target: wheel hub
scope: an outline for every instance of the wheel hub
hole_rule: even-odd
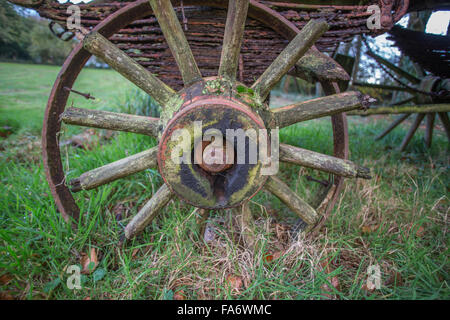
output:
[[[247,105],[231,97],[205,95],[196,97],[193,102],[189,102],[183,105],[180,110],[168,123],[160,140],[158,156],[158,163],[160,172],[165,182],[174,193],[187,202],[197,207],[212,209],[234,207],[251,198],[260,190],[268,177],[261,174],[262,162],[251,153],[257,152],[259,129],[266,129],[263,120]],[[241,156],[244,151],[245,157]]]

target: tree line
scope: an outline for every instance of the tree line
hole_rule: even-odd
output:
[[[73,41],[63,41],[57,38],[51,31],[49,27],[49,21],[36,16],[30,15],[28,10],[14,5],[4,0],[0,0],[0,59],[11,61],[28,61],[36,63],[49,64],[62,64],[72,49]]]

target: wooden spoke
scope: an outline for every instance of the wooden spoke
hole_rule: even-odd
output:
[[[348,112],[347,115],[356,116],[354,115],[363,116],[379,114],[401,114],[410,113],[408,114],[417,113],[426,113],[437,112],[444,113],[450,111],[450,104],[430,104],[428,105],[424,105],[402,106],[386,106],[373,108],[363,111],[357,110]]]
[[[405,99],[394,103],[390,105],[393,106],[398,106],[403,105],[407,103],[411,102],[415,100],[415,97],[412,97]]]
[[[387,85],[379,84],[365,83],[357,82],[353,82],[352,86],[371,88],[378,89],[395,91],[408,92],[412,94],[413,94],[417,93],[412,89],[406,87],[396,86]]]
[[[104,129],[137,133],[157,137],[158,133],[159,119],[150,117],[140,116],[120,113],[85,109],[78,108],[69,108],[61,116],[62,121],[68,124]]]
[[[219,70],[219,76],[225,77],[232,81],[236,80],[237,67],[238,67],[240,51],[246,22],[249,0],[230,0],[228,6],[228,10],[221,58]]]
[[[425,116],[425,114],[420,113],[418,114],[417,114],[416,118],[412,126],[405,137],[400,147],[400,151],[404,151],[421,123]]]
[[[88,190],[99,187],[108,183],[131,175],[152,167],[157,166],[157,156],[158,148],[156,147],[137,154],[117,161],[84,173],[78,178],[70,181],[71,191],[76,192],[83,190]]]
[[[306,167],[350,178],[358,178],[371,179],[370,170],[367,168],[359,166],[350,161],[319,153],[296,147],[284,144],[280,144],[280,161],[292,163]]]
[[[368,55],[376,60],[383,65],[387,67],[396,73],[400,76],[405,78],[411,82],[417,85],[421,83],[421,80],[411,74],[400,68],[395,65],[389,61],[381,57],[370,51],[368,51],[367,54]]]
[[[268,68],[253,85],[252,88],[258,93],[262,100],[265,100],[271,90],[280,80],[295,64],[311,47],[322,34],[328,30],[328,24],[323,20],[311,20],[289,44],[280,54]]]
[[[412,114],[406,114],[399,117],[383,132],[378,136],[375,139],[375,140],[379,140],[386,136],[389,133],[405,120]]]
[[[83,43],[83,47],[88,51],[102,60],[125,77],[154,98],[162,107],[168,104],[177,96],[175,91],[149,72],[146,69],[104,37],[97,32],[93,32],[84,37]]]
[[[432,136],[434,127],[434,123],[436,115],[436,113],[428,113],[426,116],[426,126],[425,137],[425,141],[427,148],[430,148],[432,143]]]
[[[320,52],[314,45],[311,49],[306,52],[289,72],[290,75],[294,76],[313,83],[327,81],[331,82],[344,81],[350,81],[350,77],[343,67],[333,59],[325,54]],[[323,68],[324,64],[328,67]]]
[[[306,101],[283,107],[277,108],[272,110],[273,120],[272,126],[282,128],[299,122],[324,117],[356,109],[364,109],[368,107],[373,100],[368,96],[366,96],[358,92],[345,92],[342,93]]]
[[[449,142],[450,140],[450,121],[447,112],[439,112],[438,115],[443,125],[447,135]]]
[[[161,28],[167,43],[176,61],[182,76],[185,86],[188,86],[193,83],[202,79],[202,76],[193,56],[192,52],[170,0],[150,0],[151,6]]]
[[[287,206],[295,213],[305,222],[309,225],[314,225],[318,221],[319,217],[316,211],[307,203],[303,200],[284,183],[280,179],[275,176],[270,176],[265,185],[266,189],[277,197]]]
[[[130,239],[134,237],[141,232],[142,232],[145,227],[151,223],[153,219],[157,216],[162,208],[166,206],[173,196],[173,194],[165,183],[153,196],[137,214],[125,228],[125,235],[126,239]]]

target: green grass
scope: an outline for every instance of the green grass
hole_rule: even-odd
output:
[[[18,133],[27,132],[33,134],[40,134],[45,108],[54,82],[61,68],[60,66],[53,66],[10,63],[0,63],[0,127],[7,126],[13,128],[13,132]],[[120,103],[124,103],[126,94],[133,86],[117,73],[111,70],[99,70],[84,68],[72,89],[85,93],[90,93],[96,97],[95,101],[87,100],[83,97],[72,93],[69,98],[69,103],[79,107],[84,106],[92,108],[97,108],[104,105],[106,101]]]
[[[289,226],[296,220],[291,212],[267,192],[261,192],[252,200],[251,207],[256,223],[258,247],[255,252],[243,246],[236,218],[228,211],[214,212],[208,223],[215,231],[215,239],[207,245],[200,240],[196,228],[197,210],[177,200],[171,201],[144,233],[123,247],[118,247],[117,242],[126,224],[161,185],[162,180],[157,170],[148,170],[92,191],[75,194],[75,198],[81,209],[82,214],[77,230],[73,230],[63,221],[54,204],[45,177],[40,155],[40,144],[16,135],[3,140],[0,163],[0,288],[3,296],[26,299],[171,299],[182,289],[187,299],[449,299],[448,226],[450,176],[448,143],[443,132],[435,133],[432,150],[425,149],[422,130],[415,136],[405,154],[395,151],[407,130],[406,124],[381,141],[374,142],[373,138],[387,125],[388,120],[351,118],[349,126],[351,160],[373,169],[373,180],[347,180],[343,193],[325,227],[315,239],[289,238]],[[154,139],[133,134],[121,133],[88,151],[66,145],[62,150],[68,180],[85,171],[157,145]],[[320,152],[331,152],[331,125],[327,119],[292,126],[281,131],[281,141]],[[321,177],[317,172],[282,163],[280,176],[305,199],[312,200],[316,186],[306,181],[306,176]],[[97,249],[99,264],[94,273],[82,276],[82,290],[71,290],[66,286],[68,265],[80,265],[81,254],[90,252],[91,247]],[[379,265],[381,272],[381,289],[369,292],[364,289],[370,265]],[[243,283],[239,290],[231,290],[227,280],[230,275],[239,277]],[[136,97],[130,94],[124,109],[133,110]],[[281,257],[269,261],[264,257],[269,253],[276,257],[281,253]],[[18,140],[27,152],[17,152]],[[331,283],[337,280],[340,284],[335,288]]]

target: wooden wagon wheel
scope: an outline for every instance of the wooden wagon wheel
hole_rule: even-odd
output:
[[[401,114],[384,131],[375,138],[375,140],[381,140],[412,115],[416,114],[414,121],[404,138],[399,148],[400,151],[404,151],[413,137],[423,120],[426,119],[425,144],[427,148],[431,148],[433,132],[436,123],[435,119],[439,117],[446,132],[448,140],[450,141],[450,123],[448,115],[450,109],[448,97],[443,99],[439,97],[438,93],[446,93],[450,92],[450,79],[443,79],[439,77],[430,75],[426,76],[420,79],[390,62],[382,57],[370,51],[366,54],[376,60],[379,65],[395,79],[391,72],[406,80],[407,83],[401,82],[404,86],[400,85],[394,86],[373,84],[354,82],[353,85],[359,87],[374,88],[398,92],[406,92],[411,96],[395,103],[388,107],[381,107],[363,112],[352,112],[355,114],[362,114],[366,115],[375,114]],[[405,106],[409,103],[414,103],[417,105],[409,106]]]
[[[151,0],[142,0],[129,5],[110,16],[89,33],[71,54],[65,63],[54,85],[46,110],[43,132],[43,155],[47,177],[56,203],[66,221],[79,218],[79,210],[71,192],[90,190],[157,165],[165,183],[129,223],[125,229],[125,239],[131,239],[144,229],[174,195],[196,207],[212,209],[241,207],[247,222],[250,217],[246,202],[264,187],[279,198],[311,227],[321,220],[316,210],[307,203],[278,178],[261,174],[262,163],[238,165],[224,168],[213,168],[209,166],[175,165],[169,156],[173,146],[169,142],[176,127],[191,130],[195,120],[209,120],[208,125],[201,127],[201,132],[211,128],[221,131],[230,128],[257,129],[283,127],[299,122],[332,115],[335,157],[286,145],[280,145],[280,160],[319,170],[330,174],[336,187],[331,189],[330,195],[324,194],[324,198],[332,198],[327,210],[331,210],[339,194],[344,177],[355,178],[369,178],[369,170],[348,161],[348,144],[346,118],[342,112],[366,107],[367,97],[355,92],[341,93],[276,109],[270,110],[265,101],[272,87],[286,74],[327,28],[325,21],[312,21],[300,31],[272,10],[256,2],[232,0],[229,4],[218,77],[203,78],[193,56],[170,0]],[[72,86],[91,54],[100,58],[121,74],[153,97],[163,108],[160,119],[110,112],[71,108],[65,111],[69,92],[63,88]],[[159,138],[159,146],[84,173],[78,178],[66,183],[58,142],[61,121],[70,124],[144,134]],[[179,68],[185,87],[177,93],[106,39],[128,24],[151,13],[155,15]],[[249,17],[271,26],[283,37],[292,40],[289,44],[250,88],[236,80],[236,73],[247,12]],[[220,1],[184,1],[185,5],[205,5],[227,9],[227,4]],[[338,84],[322,82],[327,94],[339,92]]]

